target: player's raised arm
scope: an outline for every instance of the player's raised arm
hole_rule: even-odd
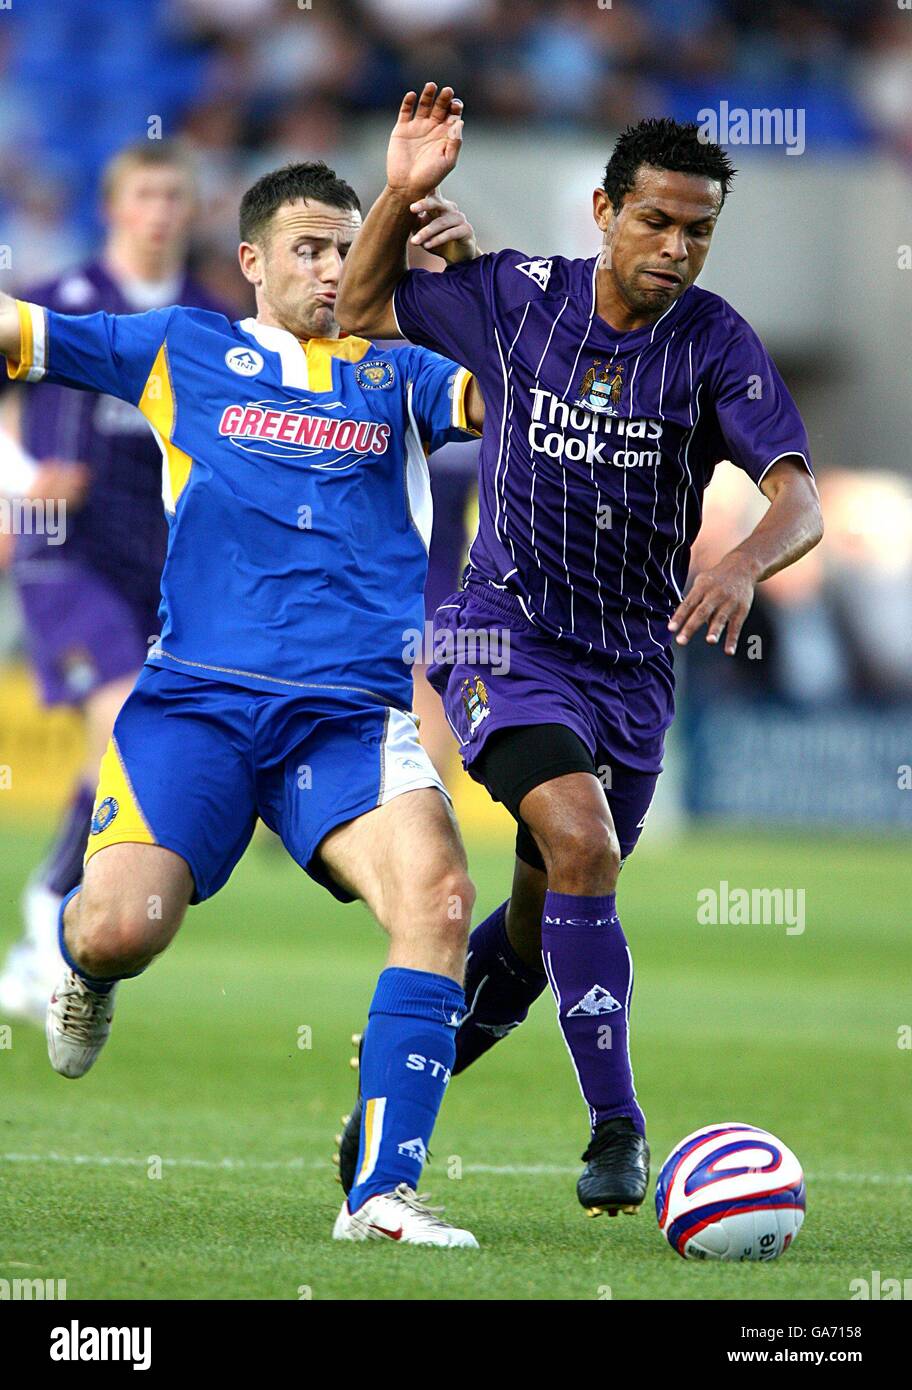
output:
[[[409,237],[419,226],[416,207],[433,192],[456,164],[462,137],[462,102],[455,98],[453,88],[427,83],[419,98],[413,91],[405,95],[387,152],[387,185],[373,206],[346,259],[335,308],[337,319],[344,331],[379,337],[399,335],[391,302],[395,286],[407,269],[406,250]]]
[[[21,338],[20,319],[17,302],[12,296],[2,292],[0,296],[0,354],[6,356],[8,360],[17,361],[20,355]]]
[[[708,642],[717,644],[726,628],[725,652],[734,656],[740,632],[753,600],[755,585],[801,558],[821,540],[824,531],[817,489],[802,456],[794,455],[776,461],[759,485],[772,504],[750,535],[711,569],[700,574],[669,622],[669,629],[678,633],[676,641],[683,646],[705,622]]]

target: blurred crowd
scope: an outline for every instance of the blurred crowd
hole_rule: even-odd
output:
[[[827,530],[821,545],[795,564],[759,585],[734,661],[719,661],[719,652],[697,641],[687,650],[687,688],[697,700],[728,694],[764,699],[773,697],[794,707],[819,711],[863,700],[880,707],[912,700],[912,480],[887,470],[858,473],[829,468],[817,478]],[[752,529],[765,505],[754,486],[729,463],[719,466],[706,494],[702,527],[692,553],[691,576],[713,565]]]
[[[334,157],[367,114],[389,118],[404,90],[429,78],[454,82],[474,119],[507,127],[611,130],[656,111],[691,120],[705,107],[803,108],[809,149],[884,147],[912,160],[912,11],[877,0],[795,0],[757,5],[754,0],[364,0],[80,0],[75,4],[36,0],[0,12],[0,242],[18,249],[14,277],[21,285],[82,255],[98,232],[97,174],[112,150],[144,134],[185,135],[200,155],[206,198],[204,243],[216,275],[221,247],[233,254],[237,194],[263,169],[292,157]]]

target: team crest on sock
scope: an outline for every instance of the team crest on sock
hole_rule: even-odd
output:
[[[585,994],[581,1000],[568,1011],[567,1017],[585,1015],[592,1016],[610,1013],[620,1010],[622,1006],[607,989],[600,985],[596,984]]]

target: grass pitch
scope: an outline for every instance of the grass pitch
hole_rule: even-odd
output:
[[[636,961],[633,1046],[638,1091],[650,1124],[654,1176],[669,1149],[691,1129],[723,1119],[766,1125],[796,1150],[808,1176],[808,1215],[796,1246],[771,1266],[684,1263],[667,1247],[656,1227],[651,1194],[637,1217],[587,1219],[573,1191],[586,1136],[585,1114],[548,994],[541,998],[526,1025],[450,1086],[422,1186],[482,1243],[478,1252],[335,1245],[329,1235],[341,1195],[331,1169],[332,1136],[353,1095],[349,1034],[362,1023],[385,949],[382,935],[362,908],[337,905],[268,843],[256,843],[223,893],[190,913],[176,944],[144,978],[122,988],[112,1039],[92,1073],[74,1084],[51,1073],[40,1032],[16,1025],[0,1050],[0,1278],[66,1278],[68,1298],[373,1299],[848,1299],[853,1278],[910,1276],[912,1053],[900,1044],[912,1020],[909,849],[896,841],[841,841],[700,831],[668,845],[645,840],[624,871],[619,906]],[[779,885],[806,889],[806,931],[789,937],[782,926],[698,926],[697,892],[722,880],[739,887]],[[20,887],[43,846],[42,835],[0,826],[0,949],[15,936]],[[468,844],[480,915],[506,896],[511,848]]]

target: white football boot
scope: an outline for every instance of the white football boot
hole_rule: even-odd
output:
[[[478,1242],[469,1231],[452,1226],[439,1218],[443,1208],[427,1207],[424,1197],[416,1194],[415,1190],[402,1183],[394,1191],[369,1198],[353,1215],[349,1210],[347,1198],[343,1204],[333,1229],[333,1239],[360,1242],[371,1240],[388,1240],[411,1244],[451,1248],[456,1247],[478,1248]]]
[[[106,994],[95,993],[72,969],[68,969],[51,996],[46,1015],[46,1031],[49,1057],[54,1070],[68,1078],[79,1078],[90,1069],[108,1038],[113,1015],[116,985]]]
[[[10,950],[0,974],[0,1014],[40,1025],[44,1023],[48,1001],[63,966],[57,940],[57,927],[61,898],[39,882],[29,881],[24,892],[21,905],[25,926],[23,935]]]

